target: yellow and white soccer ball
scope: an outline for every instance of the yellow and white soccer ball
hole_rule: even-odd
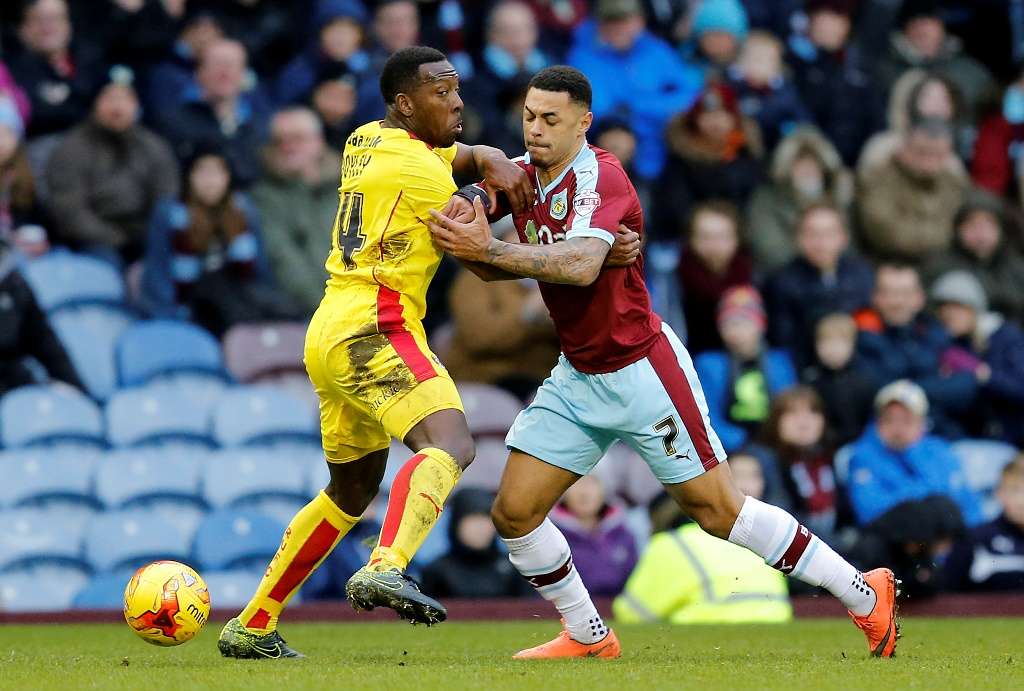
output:
[[[174,561],[157,561],[141,568],[132,576],[124,591],[124,618],[133,631],[144,640],[158,646],[176,646],[191,640],[201,629],[208,620],[210,612],[210,597],[206,584],[196,571],[187,565]]]

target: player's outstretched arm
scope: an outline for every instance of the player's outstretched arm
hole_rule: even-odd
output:
[[[607,242],[598,238],[583,237],[549,245],[529,245],[503,242],[493,237],[481,199],[474,198],[475,218],[467,223],[461,223],[431,209],[432,219],[428,224],[436,243],[447,252],[460,259],[487,264],[517,275],[547,282],[583,286],[590,285],[596,279],[611,248]]]
[[[507,158],[505,154],[497,148],[481,145],[470,146],[458,142],[456,156],[452,164],[454,174],[485,180],[491,208],[495,208],[497,191],[505,192],[514,212],[521,213],[528,209],[533,204],[536,193],[533,185],[525,171]]]

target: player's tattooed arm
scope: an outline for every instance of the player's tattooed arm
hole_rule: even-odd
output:
[[[597,277],[610,250],[608,243],[598,238],[583,237],[550,245],[531,245],[503,242],[493,237],[481,200],[477,197],[474,201],[475,218],[467,223],[457,221],[431,209],[432,220],[428,224],[436,243],[445,251],[461,260],[486,264],[517,276],[537,279],[541,281],[583,286],[591,284]]]
[[[509,160],[502,151],[493,147],[478,145],[471,146],[459,143],[456,156],[453,162],[453,172],[458,175],[462,175],[484,180],[487,184],[487,189],[491,208],[495,208],[497,191],[504,192],[515,212],[520,214],[533,204],[536,193],[532,183],[524,170]]]

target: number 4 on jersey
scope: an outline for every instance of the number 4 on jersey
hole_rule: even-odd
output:
[[[363,248],[366,237],[362,230],[363,192],[344,192],[336,221],[338,246],[342,251],[342,257],[347,271],[357,267],[351,256]]]

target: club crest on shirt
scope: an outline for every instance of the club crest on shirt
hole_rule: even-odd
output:
[[[589,216],[601,205],[601,198],[600,194],[592,190],[582,190],[577,192],[573,200],[573,210],[577,216]]]
[[[568,211],[567,190],[563,190],[552,197],[550,207],[550,214],[553,219],[558,220],[563,220],[566,216]]]

